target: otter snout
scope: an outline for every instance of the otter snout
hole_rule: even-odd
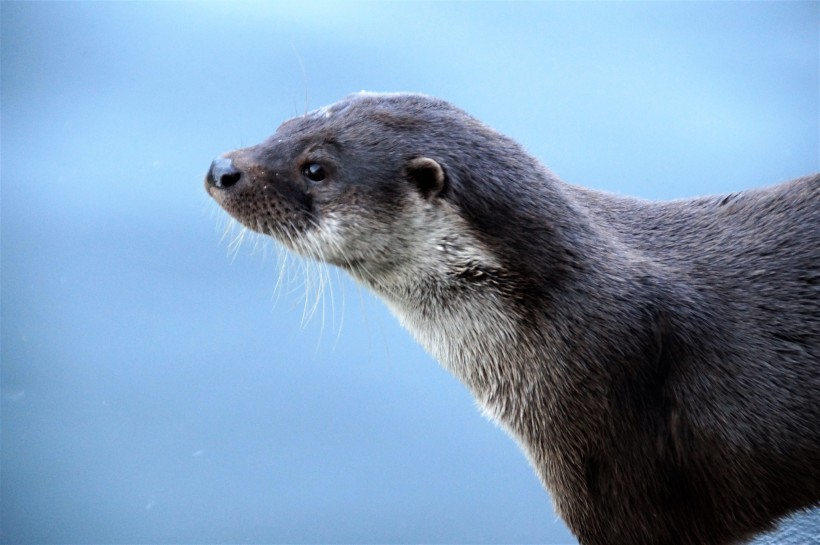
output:
[[[206,178],[206,184],[210,187],[214,187],[222,189],[227,189],[238,183],[242,176],[242,172],[235,167],[231,159],[224,157],[218,157],[212,162]]]

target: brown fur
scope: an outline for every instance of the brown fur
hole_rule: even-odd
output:
[[[471,389],[483,407],[519,440],[568,524],[583,545],[624,544],[713,545],[734,543],[766,529],[783,515],[820,503],[820,176],[815,175],[773,187],[724,196],[655,203],[600,193],[562,183],[514,142],[444,102],[426,96],[358,94],[312,114],[286,122],[270,140],[216,160],[206,181],[208,191],[226,210],[248,227],[271,235],[298,252],[339,265],[379,294],[420,342]]]

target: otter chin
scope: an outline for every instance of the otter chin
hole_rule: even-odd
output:
[[[282,124],[265,142],[220,156],[212,164],[205,180],[207,192],[243,226],[272,237],[297,254],[339,266],[378,295],[417,340],[470,389],[484,410],[518,440],[561,515],[583,545],[716,545],[736,543],[766,531],[788,514],[820,505],[820,174],[740,193],[655,203],[593,191],[563,182],[515,142],[445,101],[422,95],[360,93]]]

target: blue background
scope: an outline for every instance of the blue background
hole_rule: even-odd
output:
[[[2,3],[0,9],[2,101],[2,435],[0,535],[5,543],[498,542],[573,543],[515,442],[478,414],[468,393],[409,339],[379,302],[337,273],[319,298],[320,269],[289,257],[283,270],[274,244],[249,235],[236,248],[230,242],[240,235],[203,191],[202,178],[214,155],[264,139],[284,120],[359,90],[424,92],[447,99],[517,140],[568,182],[655,199],[733,191],[782,181],[820,170],[818,118],[820,3],[313,3]]]

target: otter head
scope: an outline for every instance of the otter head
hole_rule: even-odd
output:
[[[208,193],[232,216],[248,228],[270,236],[301,255],[341,267],[377,293],[421,344],[473,390],[482,405],[494,416],[516,411],[504,396],[506,380],[526,381],[526,374],[508,375],[512,346],[523,362],[535,362],[534,349],[523,332],[534,331],[545,309],[571,269],[575,253],[565,234],[564,224],[575,227],[560,188],[546,169],[514,142],[444,101],[421,95],[360,93],[301,117],[284,122],[272,137],[257,145],[227,153],[213,161],[205,182]]]
[[[469,134],[476,132],[459,126],[473,125],[480,133],[480,124],[448,103],[422,95],[358,93],[332,105],[284,122],[272,137],[258,145],[227,153],[214,160],[205,180],[207,191],[227,212],[246,227],[271,236],[299,254],[340,266],[378,290],[403,282],[415,274],[429,274],[436,269],[444,276],[491,265],[452,198],[452,180],[446,164],[454,164],[453,151],[462,144],[451,140],[454,133]],[[459,149],[471,149],[467,143]]]

